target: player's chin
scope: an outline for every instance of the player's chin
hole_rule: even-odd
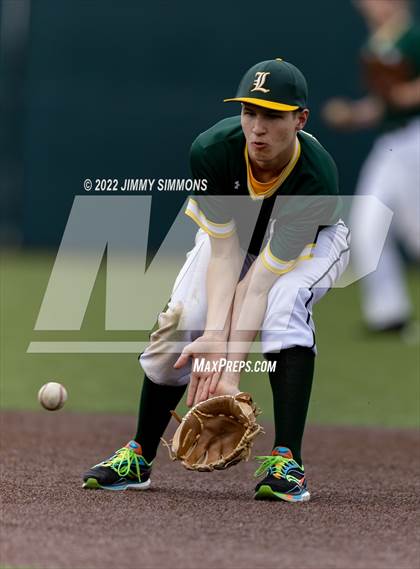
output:
[[[252,160],[260,162],[271,162],[275,157],[275,155],[272,150],[268,147],[264,147],[262,148],[256,148],[251,151],[249,151],[249,155],[251,159]]]

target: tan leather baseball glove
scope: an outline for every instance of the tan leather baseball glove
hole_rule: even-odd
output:
[[[393,87],[411,80],[416,76],[409,62],[403,59],[395,61],[379,57],[372,54],[367,54],[363,53],[361,57],[363,78],[372,93],[378,96],[385,101],[389,101],[390,95]]]
[[[217,396],[197,404],[184,416],[177,429],[171,442],[171,446],[162,439],[168,449],[173,460],[180,460],[187,469],[201,471],[211,471],[215,469],[225,469],[243,460],[248,460],[253,442],[258,433],[263,432],[262,427],[255,421],[259,411],[253,402],[250,394],[242,392],[234,396],[230,395]]]

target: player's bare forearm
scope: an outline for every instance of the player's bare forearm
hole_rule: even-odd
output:
[[[208,304],[205,330],[203,335],[208,338],[227,340],[229,334],[233,300],[238,281],[243,260],[236,235],[235,234],[227,239],[211,239],[212,252],[207,271],[207,300]]]
[[[364,98],[354,101],[352,109],[353,115],[353,121],[352,126],[356,129],[362,129],[376,126],[382,119],[384,114],[384,105],[382,101],[376,97],[372,96],[366,96]]]
[[[367,96],[357,100],[351,100],[339,98],[332,99],[326,103],[322,111],[322,115],[324,119],[331,127],[344,130],[356,130],[368,128],[375,126],[379,123],[384,114],[384,105],[380,99],[372,96]]]
[[[417,108],[420,104],[420,77],[418,77],[411,81],[402,83],[397,85],[393,87],[390,94],[390,98],[394,106],[398,108],[405,109]]]
[[[226,344],[229,334],[234,294],[239,277],[242,260],[239,246],[236,235],[229,238],[221,240],[215,238],[211,239],[212,249],[206,275],[207,301],[207,307],[206,324],[202,335],[193,342],[186,346],[174,366],[176,368],[184,367],[190,357],[199,358],[216,359],[226,356]]]
[[[191,406],[199,401],[207,398],[209,393],[214,391],[220,376],[220,371],[217,371],[217,363],[226,357],[227,349],[226,344],[230,330],[233,301],[243,259],[235,233],[232,237],[222,239],[211,238],[211,256],[207,270],[206,279],[208,307],[207,311],[206,324],[203,335],[184,348],[174,367],[183,367],[188,362],[189,358],[193,358],[193,369],[188,390],[187,405]],[[206,361],[202,371],[194,371],[194,362],[197,358]]]
[[[246,276],[237,286],[234,301],[229,338],[228,342],[227,359],[233,362],[246,360],[253,342],[257,334],[261,327],[267,307],[268,294],[275,281],[280,277],[266,268],[258,257],[252,267],[248,272]],[[223,373],[221,381],[235,385],[239,385],[240,373]]]
[[[174,367],[181,367],[187,363],[189,357],[197,358],[209,354],[209,358],[216,354],[223,358],[226,354],[226,350],[221,348],[225,345],[229,335],[233,302],[242,264],[242,258],[236,234],[231,237],[224,239],[211,238],[211,255],[206,274],[207,304],[206,324],[202,336],[184,348],[183,352]]]

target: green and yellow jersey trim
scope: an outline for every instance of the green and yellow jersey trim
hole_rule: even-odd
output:
[[[258,182],[253,175],[251,166],[249,160],[247,144],[244,151],[247,173],[247,182],[249,194],[253,200],[264,199],[269,197],[274,194],[292,172],[298,161],[301,154],[301,144],[297,137],[294,150],[292,157],[279,176],[267,183]]]
[[[235,223],[233,219],[226,223],[216,223],[208,219],[199,207],[198,203],[194,198],[189,198],[185,214],[191,218],[198,226],[211,236],[217,238],[227,238],[231,236],[235,233],[236,229]]]
[[[295,259],[288,261],[281,260],[273,254],[270,247],[270,241],[269,241],[261,254],[261,260],[264,266],[270,271],[278,275],[282,275],[287,273],[294,269],[298,262],[313,259],[312,251],[315,246],[314,243],[307,244],[299,256]]]

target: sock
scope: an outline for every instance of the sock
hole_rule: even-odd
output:
[[[144,458],[150,463],[155,457],[160,440],[171,418],[170,410],[174,410],[182,398],[186,389],[187,385],[178,386],[160,385],[153,382],[145,375],[140,400],[137,430],[134,440],[141,445]]]
[[[310,397],[314,370],[314,354],[310,348],[294,347],[275,353],[269,353],[265,355],[268,360],[277,362],[275,372],[269,372],[269,376],[273,397],[275,428],[275,441],[274,446],[284,446],[290,449],[296,461],[302,466],[301,447]]]

